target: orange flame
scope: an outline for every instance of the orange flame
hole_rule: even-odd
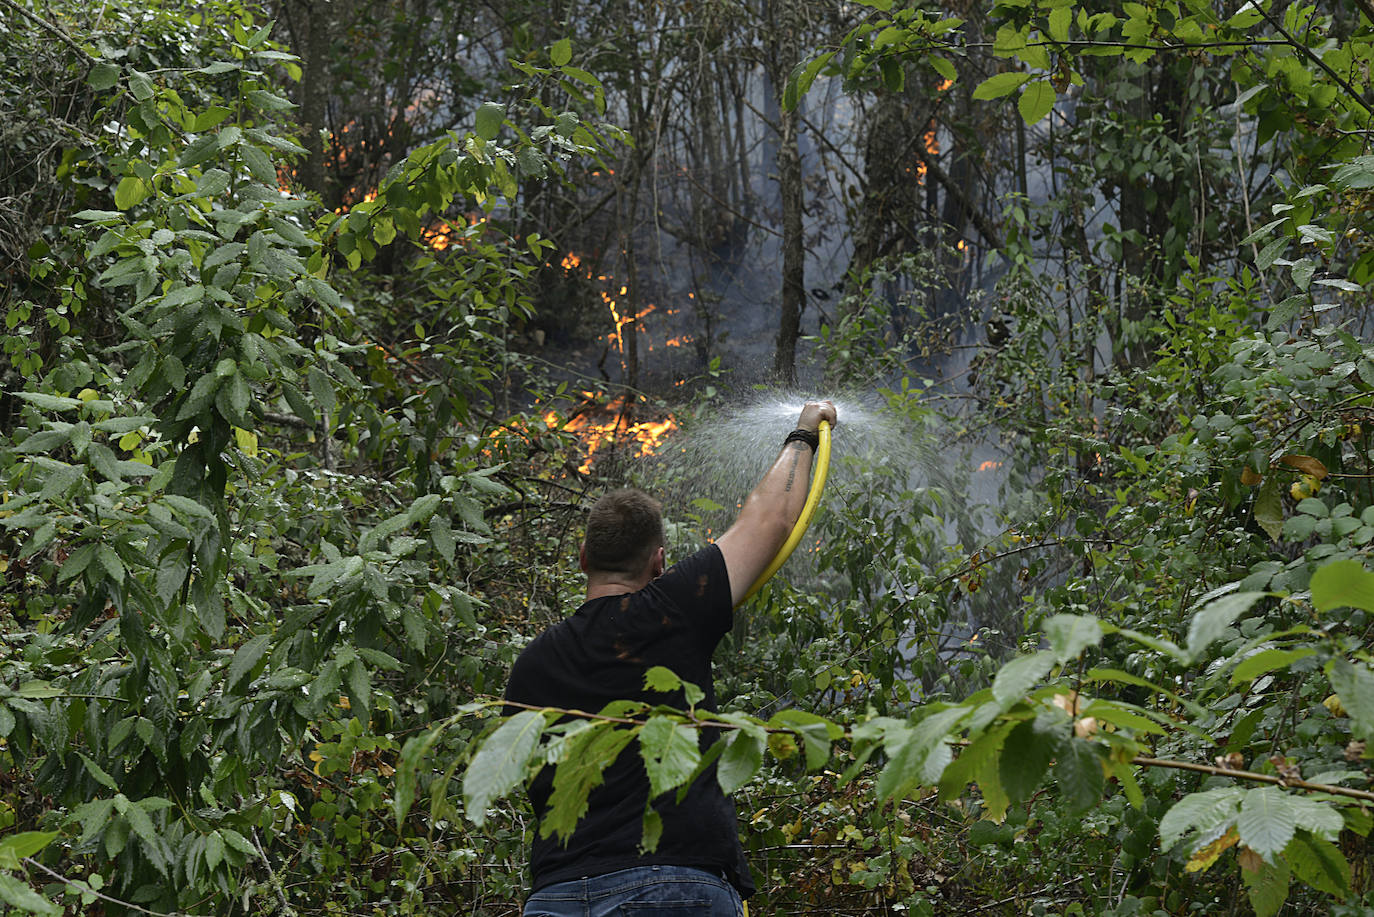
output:
[[[1003,461],[987,460],[980,464],[977,470],[981,472],[984,471],[999,469],[1003,466]]]
[[[549,429],[561,429],[577,434],[585,450],[584,459],[578,469],[583,474],[590,473],[595,456],[605,448],[613,448],[619,443],[632,444],[634,458],[655,454],[661,447],[669,434],[679,428],[676,419],[670,414],[661,420],[631,421],[625,396],[617,396],[603,406],[594,405],[596,394],[589,392],[582,392],[586,402],[567,420],[563,422],[556,411],[545,412],[544,421]]]

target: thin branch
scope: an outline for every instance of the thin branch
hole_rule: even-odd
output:
[[[1282,23],[1269,12],[1263,4],[1257,4],[1255,7],[1264,17],[1287,41],[1293,47],[1311,62],[1316,65],[1349,94],[1350,98],[1369,111],[1374,112],[1374,107],[1361,96],[1348,81],[1335,72],[1324,60],[1285,29]]]
[[[12,0],[0,0],[0,5],[20,14],[56,37],[64,43],[82,58],[88,66],[96,62],[96,58],[93,57],[76,43],[67,33],[58,26],[40,17]]]
[[[184,912],[169,914],[149,910],[138,905],[106,895],[82,881],[68,878],[31,858],[25,857],[22,861],[26,865],[37,869],[51,877],[65,884],[78,889],[84,894],[89,894],[106,902],[156,917],[185,917]],[[9,3],[9,0],[0,0],[0,3]]]
[[[1374,792],[1311,782],[1299,779],[1289,779],[1267,774],[1183,761],[1160,759],[1138,756],[1131,762],[1136,765],[1177,769],[1242,780],[1271,784],[1286,788],[1290,787],[1344,796],[1374,802]]]

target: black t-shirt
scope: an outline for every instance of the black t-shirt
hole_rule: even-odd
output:
[[[680,691],[675,698],[644,691],[644,673],[653,666],[665,666],[706,693],[700,708],[715,711],[716,702],[711,674],[711,653],[734,622],[728,572],[718,547],[712,544],[683,560],[638,592],[588,600],[570,617],[550,627],[526,647],[513,666],[505,697],[520,703],[596,712],[612,700],[627,699],[686,706]],[[554,836],[534,838],[531,861],[534,890],[558,882],[644,865],[696,866],[725,876],[745,896],[755,889],[738,838],[734,805],[720,788],[712,765],[692,785],[680,806],[674,790],[653,802],[662,819],[662,837],[654,853],[641,854],[642,820],[649,784],[637,742],[629,744],[604,774],[604,783],[591,792],[587,810],[566,846]],[[546,811],[553,784],[553,767],[545,767],[528,786],[537,818]],[[700,744],[704,751],[717,736],[702,735]]]

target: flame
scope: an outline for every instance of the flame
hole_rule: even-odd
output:
[[[998,469],[1002,467],[1003,461],[987,460],[981,463],[977,469],[979,472]]]
[[[564,270],[570,272],[577,268],[581,263],[581,258],[573,252],[568,252],[560,263]]]
[[[584,458],[578,469],[583,474],[590,473],[595,456],[602,450],[622,443],[632,445],[634,458],[655,454],[662,446],[669,434],[680,427],[671,413],[661,420],[631,421],[630,407],[625,396],[617,396],[604,405],[596,405],[598,396],[591,392],[583,392],[584,403],[565,421],[553,410],[544,413],[543,420],[549,429],[561,429],[577,434],[585,449]]]
[[[438,220],[427,228],[425,238],[426,243],[436,251],[444,251],[453,245],[460,244],[464,241],[463,230],[467,227],[452,224],[444,220]]]
[[[669,339],[665,341],[665,345],[671,347],[680,347],[692,342],[694,340],[692,336],[688,335],[683,335],[678,337]]]
[[[966,251],[968,247],[966,242],[963,240],[959,240],[956,244],[956,249],[961,252]]]
[[[942,92],[948,90],[953,84],[953,80],[944,78],[936,88],[936,92]]]
[[[940,152],[940,146],[935,128],[932,127],[922,135],[922,144],[928,156],[937,156]],[[918,182],[923,182],[927,172],[927,167],[924,160],[918,160],[915,167]]]

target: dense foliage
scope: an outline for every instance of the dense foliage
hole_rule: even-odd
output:
[[[625,39],[587,52],[523,4],[493,24],[464,6],[422,21],[437,36],[490,25],[508,50],[431,73],[409,133],[325,155],[323,79],[365,132],[367,104],[397,107],[402,96],[357,97],[371,67],[407,87],[421,4],[340,5],[368,53],[325,61],[330,35],[304,31],[309,3],[0,3],[1,249],[7,257],[0,479],[0,911],[20,913],[517,913],[530,823],[517,788],[536,766],[559,765],[547,832],[568,833],[604,767],[635,737],[654,787],[669,792],[712,763],[735,799],[760,888],[755,913],[966,912],[1132,914],[1367,910],[1371,878],[1374,576],[1364,565],[1374,534],[1374,358],[1363,306],[1374,278],[1371,11],[1362,6],[998,2],[960,15],[880,1],[840,13],[705,5],[696,44],[645,9],[589,8],[583,27],[614,20]],[[698,711],[699,691],[664,669],[649,673],[663,705],[497,715],[508,663],[531,635],[575,602],[578,514],[600,489],[626,479],[672,491],[686,471],[602,450],[593,465],[566,414],[569,371],[539,357],[538,337],[597,323],[577,276],[555,267],[573,200],[626,203],[608,236],[634,287],[636,214],[663,123],[657,86],[701,101],[730,79],[716,52],[757,39],[755,65],[770,76],[783,184],[806,97],[826,78],[889,127],[940,79],[961,169],[1010,153],[995,138],[1015,138],[1017,179],[991,215],[978,210],[928,147],[918,157],[1005,269],[986,317],[972,298],[956,321],[982,329],[963,390],[924,378],[932,341],[950,332],[929,309],[969,279],[952,222],[932,220],[921,254],[884,241],[904,234],[877,138],[852,223],[856,263],[809,345],[822,388],[874,385],[872,423],[900,431],[905,467],[878,448],[840,450],[810,573],[770,584],[745,610],[717,666],[724,711]],[[614,389],[622,404],[669,398],[688,434],[728,407],[713,344],[686,395]],[[673,538],[692,545],[726,517],[728,496],[669,505]],[[959,446],[1001,449],[998,500],[973,499]],[[778,354],[796,346],[792,256],[785,242]],[[638,382],[637,333],[610,304],[626,382]],[[689,207],[697,241],[736,231]],[[685,59],[722,81],[677,86]],[[748,194],[717,174],[702,195]],[[604,169],[622,182],[605,197],[591,180]],[[711,151],[732,146],[695,118]],[[797,233],[783,189],[782,235]],[[725,736],[703,753],[702,727]]]

